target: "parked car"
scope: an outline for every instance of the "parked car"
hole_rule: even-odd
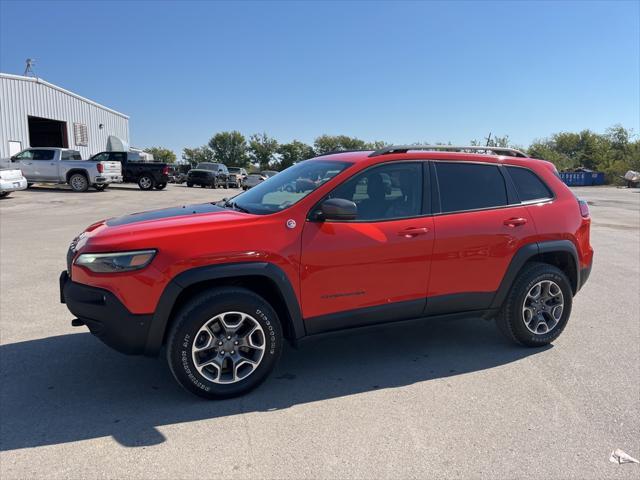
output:
[[[109,346],[129,354],[156,355],[166,344],[166,357],[174,377],[186,390],[207,398],[224,398],[242,394],[263,383],[276,364],[286,340],[298,344],[303,338],[327,332],[405,320],[462,317],[494,319],[503,335],[522,346],[541,347],[555,341],[568,323],[574,297],[589,278],[594,254],[590,242],[590,213],[586,202],[576,198],[549,162],[530,158],[515,149],[491,148],[492,153],[472,153],[476,147],[445,147],[399,146],[374,151],[331,154],[301,162],[228,201],[138,213],[95,223],[73,240],[67,256],[67,270],[60,276],[61,298],[76,318],[74,325],[85,325]],[[299,178],[329,178],[326,182],[312,182],[304,192],[289,192],[282,188]],[[391,179],[391,193],[387,193],[383,175]]]
[[[93,155],[89,160],[100,161],[113,161],[118,162],[122,165],[123,179],[124,183],[137,183],[141,190],[149,190],[156,189],[161,190],[165,188],[169,180],[169,167],[167,163],[145,161],[141,160],[140,156],[135,152],[104,151]]]
[[[243,184],[247,177],[247,172],[245,168],[237,167],[228,167],[229,175],[229,184],[235,188],[242,188]]]
[[[266,170],[260,172],[261,175],[266,178],[270,178],[270,177],[274,176],[280,172],[274,171]]]
[[[243,190],[247,190],[255,186],[264,181],[267,177],[264,176],[260,174],[248,174],[242,186]]]
[[[224,164],[204,162],[198,164],[196,168],[189,170],[186,181],[188,188],[197,185],[203,187],[219,188],[217,187],[229,188],[229,173],[227,168]]]
[[[15,191],[27,189],[27,181],[20,169],[12,168],[8,167],[4,168],[0,165],[0,198],[5,198]]]
[[[79,192],[87,191],[92,186],[97,190],[104,190],[111,183],[123,182],[122,167],[119,162],[96,160],[82,160],[81,155],[78,151],[62,148],[48,148],[29,148],[11,157],[10,162],[16,167],[20,169],[27,180],[29,186],[34,183],[44,183],[69,184],[74,191]]]

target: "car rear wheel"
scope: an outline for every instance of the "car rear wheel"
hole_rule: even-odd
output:
[[[508,339],[525,346],[533,347],[547,345],[557,339],[564,329],[571,313],[573,292],[567,276],[559,269],[552,265],[541,263],[532,263],[526,265],[515,281],[499,315],[496,320],[498,328]]]
[[[8,197],[11,193],[12,192],[0,192],[0,198],[4,198]]]
[[[193,183],[187,182],[187,187],[191,188],[193,187]]]
[[[152,177],[148,175],[142,175],[138,180],[138,185],[141,190],[150,190],[154,187],[154,183],[155,183]]]
[[[69,180],[69,184],[72,190],[76,192],[86,192],[89,187],[89,182],[87,178],[84,174],[80,173],[75,173],[70,176]]]
[[[155,185],[155,189],[160,190],[164,189],[164,187],[165,189],[167,185],[166,183],[163,183]]]
[[[282,329],[277,315],[269,303],[251,291],[242,288],[226,287],[197,295],[183,307],[176,317],[167,342],[167,360],[173,375],[183,388],[197,395],[210,399],[228,398],[244,394],[263,382],[275,366],[281,354],[283,343]]]

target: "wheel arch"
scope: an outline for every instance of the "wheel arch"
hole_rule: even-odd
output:
[[[526,264],[533,262],[547,263],[555,266],[564,272],[567,276],[570,282],[573,294],[575,295],[579,289],[580,284],[580,273],[577,249],[573,243],[569,240],[554,240],[534,243],[526,245],[519,249],[512,259],[510,264],[496,293],[491,305],[492,310],[501,308],[515,280]]]
[[[285,273],[276,265],[265,262],[247,262],[234,264],[214,265],[194,268],[181,273],[171,280],[161,296],[152,320],[145,348],[145,355],[156,355],[164,343],[176,313],[192,297],[203,291],[223,286],[237,286],[246,288],[261,296],[271,304],[281,320],[284,336],[290,341],[295,342],[306,334],[297,297]]]

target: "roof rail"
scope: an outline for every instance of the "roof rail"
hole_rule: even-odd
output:
[[[433,151],[450,151],[466,153],[478,153],[493,154],[517,157],[528,158],[528,155],[519,150],[505,147],[473,146],[430,145],[400,145],[398,146],[388,146],[371,153],[368,157],[373,157],[386,154],[399,153],[405,153],[412,150]]]

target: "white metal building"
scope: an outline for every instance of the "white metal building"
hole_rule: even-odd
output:
[[[94,102],[41,79],[0,73],[0,158],[6,158],[26,148],[43,146],[71,148],[80,151],[83,158],[107,149],[123,148],[128,149],[129,137],[128,116]]]

